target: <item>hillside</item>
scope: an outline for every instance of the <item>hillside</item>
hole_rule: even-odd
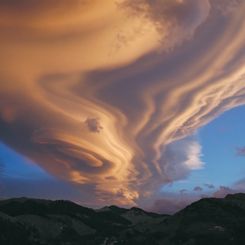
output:
[[[128,209],[111,206],[96,210],[80,206],[69,201],[54,201],[24,198],[19,198],[4,200],[0,201],[0,244],[9,245],[81,245],[117,245],[137,244],[154,245],[173,245],[232,244],[245,244],[245,194],[240,194],[229,195],[222,199],[212,198],[206,198],[192,204],[172,216],[150,213],[138,208],[134,208]]]

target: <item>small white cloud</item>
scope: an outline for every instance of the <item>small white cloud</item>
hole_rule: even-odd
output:
[[[189,169],[193,170],[203,168],[204,164],[202,160],[201,161],[202,153],[202,149],[200,144],[196,141],[192,141],[187,144],[185,148],[187,160],[183,162]]]
[[[220,198],[222,198],[229,194],[232,194],[236,192],[235,190],[229,187],[225,186],[220,186],[218,190],[217,191],[213,193],[213,197]]]
[[[206,184],[208,183],[204,184],[204,186],[210,189],[214,189],[216,187],[212,184]]]
[[[103,128],[100,123],[100,120],[97,118],[87,118],[84,123],[85,123],[85,124],[90,132],[99,133],[100,133],[100,132]]]
[[[245,147],[238,147],[236,150],[236,154],[239,156],[245,156]]]
[[[170,144],[166,147],[164,154],[164,159],[163,159],[166,163],[164,167],[165,174],[173,181],[174,181],[186,178],[190,171],[200,169],[204,167],[204,163],[201,158],[202,156],[202,150],[201,146],[198,141],[194,138],[193,137],[190,137],[183,139]]]
[[[197,186],[193,188],[193,191],[199,192],[203,190],[203,188],[199,186]]]
[[[179,192],[182,194],[186,193],[188,191],[185,189],[181,189]]]

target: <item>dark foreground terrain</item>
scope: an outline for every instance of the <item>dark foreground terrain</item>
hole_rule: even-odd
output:
[[[245,194],[227,195],[225,199],[206,198],[192,204],[176,214],[171,216],[149,213],[137,208],[125,209],[114,206],[106,207],[99,210],[95,210],[83,207],[68,201],[53,201],[23,198],[12,199],[0,201],[0,245],[7,245],[91,245],[125,245],[129,244],[136,245],[191,245],[234,244],[241,245],[245,244]]]

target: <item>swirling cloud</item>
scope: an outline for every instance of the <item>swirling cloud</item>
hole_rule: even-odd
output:
[[[21,2],[0,0],[0,50],[1,54],[0,65],[0,139],[38,164],[51,174],[80,186],[90,186],[98,204],[113,203],[128,205],[139,203],[153,195],[160,185],[185,177],[189,171],[202,166],[200,147],[196,141],[188,138],[198,129],[228,109],[245,103],[245,17],[245,2],[235,1],[225,9],[219,0],[164,0],[150,1],[146,0],[128,1],[88,1],[84,0],[64,1],[44,1],[26,0]]]

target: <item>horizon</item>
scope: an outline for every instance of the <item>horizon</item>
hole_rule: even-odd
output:
[[[136,206],[127,207],[122,207],[115,205],[111,205],[105,206],[98,208],[94,208],[86,206],[84,206],[78,203],[74,202],[70,200],[62,199],[48,199],[42,198],[44,199],[32,197],[34,198],[28,197],[20,197],[4,198],[0,198],[0,202],[3,201],[29,200],[36,201],[59,202],[59,201],[64,202],[68,202],[88,209],[92,209],[94,211],[102,211],[107,208],[111,208],[114,207],[116,208],[128,210],[137,209],[141,210],[147,213],[151,213],[161,215],[167,215],[171,216],[176,214],[181,211],[186,209],[189,206],[203,200],[209,200],[218,199],[220,200],[227,199],[227,197],[233,197],[239,195],[244,195],[245,198],[245,193],[241,193],[237,192],[239,193],[227,194],[226,196],[222,197],[204,197],[192,202],[187,205],[182,207],[181,209],[174,212],[166,213],[155,212],[154,210],[146,210]]]

